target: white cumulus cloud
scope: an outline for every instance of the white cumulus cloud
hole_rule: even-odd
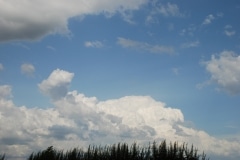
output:
[[[0,137],[0,151],[6,154],[8,159],[10,160],[17,156],[24,160],[30,153],[38,151],[52,145],[60,149],[69,149],[75,147],[86,147],[90,144],[100,145],[101,144],[110,144],[120,142],[132,143],[134,141],[143,144],[147,144],[151,141],[157,140],[177,141],[181,143],[185,142],[189,144],[194,144],[200,151],[204,150],[209,156],[226,159],[239,157],[240,142],[236,141],[231,141],[214,137],[201,130],[194,129],[185,125],[184,115],[181,110],[168,106],[164,103],[156,100],[149,96],[128,96],[116,99],[111,99],[103,101],[99,101],[96,97],[88,97],[77,91],[66,91],[67,87],[72,79],[74,74],[66,71],[57,69],[53,71],[47,79],[42,82],[39,86],[41,90],[52,98],[58,97],[53,102],[53,108],[29,108],[25,106],[16,106],[9,97],[11,94],[11,86],[0,86],[0,124],[1,128]],[[63,87],[64,92],[58,95],[52,90],[58,90]]]
[[[139,9],[141,5],[147,2],[147,0],[120,0],[116,1],[108,0],[101,1],[95,0],[91,0],[87,1],[83,0],[50,0],[52,1],[44,0],[23,0],[25,1],[11,0],[6,1],[2,0],[0,2],[0,42],[15,40],[35,40],[47,35],[52,34],[69,34],[68,23],[69,18],[80,16],[84,16],[89,14],[94,15],[102,13],[108,15],[112,15],[117,12],[124,13],[129,10],[135,10]]]
[[[54,70],[46,80],[44,80],[39,84],[38,85],[39,88],[45,95],[49,96],[52,100],[56,100],[63,97],[67,94],[68,90],[68,87],[74,75],[74,74],[63,70],[57,69],[55,70]]]
[[[8,85],[1,85],[0,88],[0,99],[11,97],[11,95],[12,87]]]
[[[32,76],[33,75],[35,71],[35,67],[31,64],[27,63],[25,63],[21,65],[21,70],[22,74],[24,74],[28,76]]]
[[[240,56],[234,52],[232,51],[223,51],[217,57],[213,55],[212,56],[210,61],[204,62],[206,69],[211,75],[211,80],[218,84],[220,88],[226,91],[231,94],[239,94],[240,92]]]
[[[159,45],[155,45],[144,42],[141,42],[133,40],[120,37],[119,36],[117,43],[123,47],[126,48],[130,48],[140,50],[146,51],[152,53],[161,53],[159,54],[163,53],[172,54],[174,53],[174,48],[169,46]]]

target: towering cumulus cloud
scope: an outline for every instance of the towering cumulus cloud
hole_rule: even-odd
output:
[[[51,34],[59,33],[60,34],[69,34],[68,23],[68,19],[72,17],[89,15],[94,15],[102,13],[109,15],[112,15],[118,12],[123,15],[125,15],[125,11],[138,9],[142,4],[146,3],[146,0],[120,0],[116,1],[108,0],[101,1],[95,0],[50,0],[52,1],[44,0],[26,0],[22,1],[14,0],[1,0],[0,3],[0,42],[7,41],[16,40],[20,39],[31,40],[38,39],[46,35]]]
[[[117,99],[112,99],[104,101],[100,101],[95,97],[87,97],[77,91],[68,91],[68,85],[70,84],[74,74],[64,70],[56,69],[51,73],[49,77],[40,83],[39,87],[43,93],[51,98],[54,107],[45,109],[39,108],[29,108],[25,106],[16,106],[11,99],[11,86],[0,86],[0,124],[1,128],[0,137],[0,151],[9,155],[8,159],[13,159],[18,155],[22,159],[32,152],[45,148],[52,145],[62,149],[68,149],[80,146],[86,147],[90,144],[102,145],[120,142],[131,142],[136,141],[144,144],[149,143],[149,141],[165,139],[171,141],[185,142],[189,144],[194,144],[201,152],[203,149],[212,157],[239,156],[240,143],[236,141],[230,141],[213,137],[203,131],[194,129],[185,125],[184,116],[181,110],[169,107],[163,103],[148,96],[128,96]]]
[[[58,69],[56,70],[54,70],[48,78],[38,85],[41,91],[45,94],[49,96],[50,96],[51,99],[55,100],[65,96],[66,95],[68,90],[68,86],[70,83],[74,75],[75,74],[71,73]]]

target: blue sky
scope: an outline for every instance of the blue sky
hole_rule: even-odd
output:
[[[24,130],[29,130],[28,134],[33,139],[31,130],[37,129],[34,133],[40,136],[39,144],[33,145],[29,139],[23,144],[27,147],[20,152],[23,156],[29,152],[29,148],[37,149],[43,147],[42,142],[47,141],[60,146],[66,143],[74,145],[72,141],[67,141],[67,137],[74,135],[77,142],[101,142],[102,136],[108,133],[108,129],[101,130],[102,125],[111,127],[105,120],[114,121],[113,117],[122,120],[118,127],[125,125],[128,129],[125,134],[131,139],[132,131],[148,133],[139,119],[143,119],[144,125],[156,131],[155,136],[151,135],[149,139],[166,138],[171,140],[173,136],[167,136],[163,133],[158,133],[156,130],[167,125],[174,131],[178,141],[184,141],[193,142],[201,148],[204,136],[199,136],[199,142],[180,134],[179,128],[186,127],[184,132],[193,136],[203,132],[211,139],[215,139],[215,144],[211,144],[210,140],[205,143],[222,146],[223,140],[227,145],[217,150],[206,149],[213,157],[224,156],[234,159],[240,155],[236,152],[231,153],[225,148],[231,148],[230,144],[234,141],[235,148],[240,148],[240,107],[240,67],[240,40],[239,31],[240,25],[238,17],[240,13],[240,4],[238,0],[224,1],[172,1],[122,0],[117,2],[108,0],[102,1],[46,1],[10,1],[0,0],[0,86],[1,94],[0,113],[1,125],[12,123],[0,136],[1,144],[0,148],[7,153],[11,151],[13,145],[20,146],[19,141],[24,142]],[[56,126],[68,126],[65,132],[61,132],[63,139],[58,139],[55,133]],[[5,133],[15,129],[16,121],[25,122],[18,127],[19,132],[8,137]],[[129,118],[135,111],[125,108],[123,113],[123,106],[134,107],[138,114],[133,120]],[[81,125],[87,125],[85,137],[80,135],[76,130],[81,130]],[[85,118],[76,120],[71,113],[77,110],[81,110],[78,114]],[[111,133],[113,137],[109,143],[120,138],[118,131]],[[151,120],[145,117],[153,117],[154,111],[159,113],[160,118]],[[20,120],[16,120],[15,112],[24,113]],[[47,119],[41,123],[31,124],[31,120],[40,122],[36,119]],[[145,116],[141,111],[149,105],[149,109]],[[65,117],[66,124],[60,123],[58,118]],[[30,119],[31,115],[39,113],[39,118]],[[70,95],[75,101],[75,109],[69,99]],[[151,104],[159,106],[159,110],[151,109]],[[92,124],[88,124],[87,118],[92,119]],[[139,141],[145,140],[139,133]],[[58,113],[54,120],[49,118]],[[42,130],[37,128],[38,124],[42,126]],[[95,129],[91,129],[91,125],[96,125]],[[107,107],[114,107],[113,111]],[[164,123],[158,119],[165,119]],[[92,133],[96,134],[91,138]]]

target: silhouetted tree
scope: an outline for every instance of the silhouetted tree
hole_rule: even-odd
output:
[[[37,153],[33,153],[29,156],[28,160],[201,160],[206,160],[206,156],[204,151],[202,155],[197,155],[197,149],[194,149],[193,144],[189,150],[186,144],[179,146],[177,142],[171,143],[167,146],[165,139],[158,146],[156,142],[154,142],[147,147],[138,147],[137,143],[133,143],[129,149],[128,145],[126,143],[120,144],[122,143],[114,144],[111,146],[100,147],[94,146],[89,146],[87,151],[80,149],[76,148],[66,152],[60,151],[55,150],[52,146],[47,148],[46,150],[41,151]]]

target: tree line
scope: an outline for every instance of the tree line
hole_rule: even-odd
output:
[[[69,150],[65,152],[62,150],[57,150],[52,146],[51,146],[44,150],[35,153],[33,152],[26,160],[207,160],[206,155],[204,152],[202,154],[198,154],[198,150],[192,146],[189,149],[186,143],[180,145],[176,142],[167,145],[165,140],[158,144],[154,142],[146,147],[142,147],[134,143],[131,146],[126,143],[121,143],[105,146],[90,146],[85,150],[80,148],[76,148]],[[0,160],[5,160],[5,155],[0,156]]]

